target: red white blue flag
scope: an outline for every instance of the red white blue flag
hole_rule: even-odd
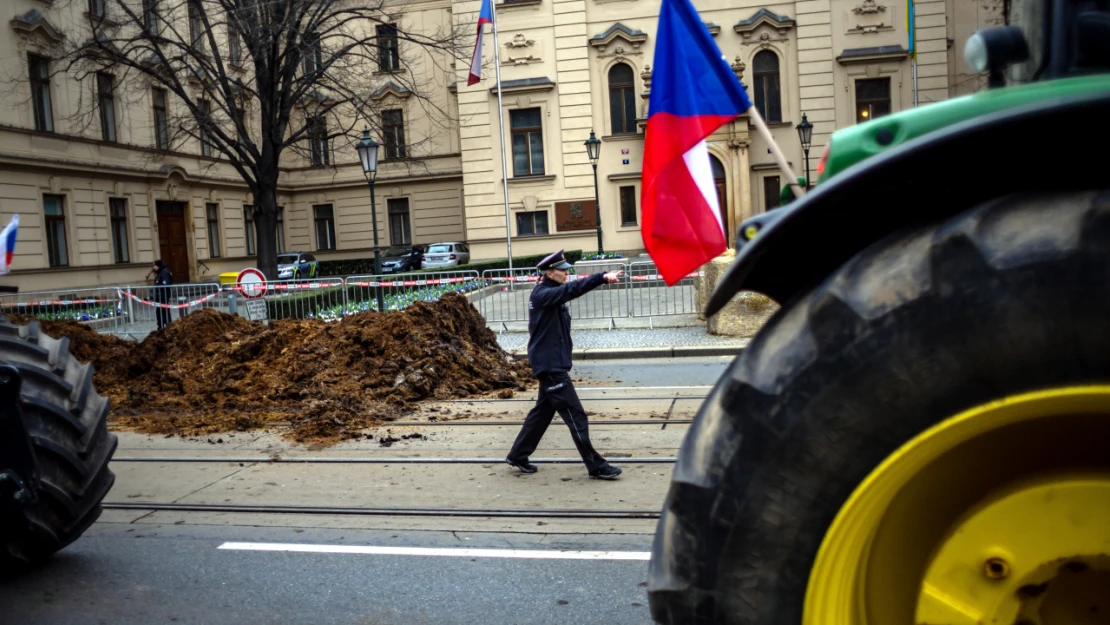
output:
[[[642,235],[646,248],[667,285],[671,286],[725,250],[727,243],[705,139],[719,128],[751,108],[751,100],[689,0],[662,0],[654,56],[642,176]]]
[[[485,24],[492,24],[492,9],[491,0],[482,0],[478,21],[477,30],[477,37],[469,73],[468,86],[476,84],[481,81],[482,48],[483,40],[483,33]]]
[[[16,241],[19,219],[19,214],[14,214],[11,221],[0,233],[0,275],[10,273]]]

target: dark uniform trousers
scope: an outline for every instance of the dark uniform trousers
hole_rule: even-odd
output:
[[[546,372],[538,376],[540,384],[537,402],[527,416],[510,452],[507,457],[514,462],[526,462],[537,447],[551,422],[555,413],[558,412],[570,430],[571,435],[589,473],[593,474],[609,463],[594,449],[589,439],[587,415],[577,395],[568,372]]]

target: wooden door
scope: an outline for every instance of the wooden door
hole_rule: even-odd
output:
[[[157,210],[160,256],[170,270],[175,284],[189,283],[189,272],[188,249],[185,223],[185,204],[178,202],[158,202],[156,206]]]

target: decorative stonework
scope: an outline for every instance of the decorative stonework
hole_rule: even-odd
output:
[[[744,70],[746,69],[746,65],[742,59],[740,55],[737,55],[734,62],[731,64],[731,68],[734,72],[738,79],[742,81],[743,79]]]
[[[411,91],[406,88],[397,85],[391,81],[376,89],[370,98],[376,101],[380,101],[387,97],[393,97],[402,100],[404,100],[411,96]]]
[[[886,6],[877,4],[874,0],[864,0],[862,4],[852,9],[852,12],[858,15],[862,15],[882,13],[886,11]]]
[[[893,26],[886,22],[887,6],[879,4],[874,0],[864,0],[861,4],[852,8],[847,17],[846,22],[851,26],[847,29],[846,34],[869,34],[894,30]]]
[[[523,54],[513,55],[511,51],[535,47],[536,40],[526,38],[524,34],[519,33],[514,36],[512,40],[504,44],[509,51],[507,55],[507,63],[515,65],[524,65],[541,62],[543,60],[534,54]]]
[[[64,34],[59,30],[36,9],[32,9],[26,13],[13,18],[10,22],[11,27],[18,35],[24,44],[32,43],[47,47],[59,45],[65,40]]]
[[[511,49],[531,47],[535,44],[535,40],[527,39],[523,33],[517,33],[512,40],[506,43],[505,46]]]
[[[643,56],[643,52],[640,48],[642,43],[647,40],[648,35],[642,31],[632,29],[618,22],[604,32],[589,39],[589,44],[597,50],[597,58]]]
[[[788,32],[794,28],[796,22],[788,16],[781,16],[765,8],[762,8],[749,18],[738,22],[734,27],[734,31],[741,35],[743,45],[759,45],[769,48],[772,42],[788,42]]]

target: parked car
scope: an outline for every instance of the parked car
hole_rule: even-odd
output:
[[[382,273],[399,273],[421,269],[422,264],[422,256],[424,252],[424,247],[419,245],[394,245],[382,252]]]
[[[423,267],[427,269],[451,267],[468,264],[470,260],[470,253],[467,244],[460,242],[442,242],[429,245],[423,257]]]
[[[316,258],[310,253],[298,252],[279,253],[277,260],[278,264],[278,280],[309,279],[319,277],[319,264]]]

